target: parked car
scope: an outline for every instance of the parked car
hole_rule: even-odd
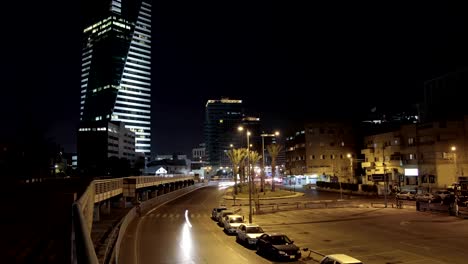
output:
[[[231,210],[225,210],[221,211],[218,215],[218,216],[217,220],[219,225],[222,226],[223,226],[223,220],[227,215],[231,215],[235,214],[235,212]]]
[[[265,256],[280,260],[298,260],[301,256],[300,248],[294,245],[294,241],[290,240],[285,234],[273,233],[266,233],[261,235],[258,239],[257,244],[257,253],[265,255]]]
[[[402,191],[396,194],[396,198],[399,199],[414,200],[415,198],[416,191]]]
[[[451,191],[445,190],[439,190],[434,193],[434,194],[438,199],[443,200],[444,200],[449,197],[451,193],[449,192]]]
[[[217,220],[219,215],[223,210],[227,210],[227,207],[225,206],[221,206],[213,208],[211,218],[215,220]]]
[[[363,262],[350,256],[343,254],[334,254],[330,255],[326,255],[325,258],[324,256],[320,262],[320,264],[363,264]]]
[[[437,200],[437,198],[431,193],[426,193],[422,194],[417,194],[415,197],[415,198],[417,201],[428,202],[436,202]]]
[[[236,241],[247,246],[249,246],[256,245],[258,237],[262,235],[264,232],[262,228],[258,225],[256,224],[241,224],[236,231],[237,233]]]
[[[243,223],[244,223],[244,217],[240,215],[234,214],[232,215],[227,215],[223,220],[224,231],[229,234],[236,233],[237,228]]]

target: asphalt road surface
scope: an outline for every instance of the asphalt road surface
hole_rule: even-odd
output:
[[[246,248],[235,242],[235,236],[228,236],[210,217],[212,208],[219,205],[225,189],[215,186],[210,186],[193,192],[160,207],[131,224],[122,244],[119,262],[124,264],[153,263],[220,263],[224,264],[237,263],[270,263],[272,262],[256,254],[255,250]]]
[[[427,212],[418,212],[414,209],[376,208],[334,208],[332,209],[307,209],[286,211],[257,215],[253,215],[254,222],[259,224],[268,232],[281,232],[286,234],[301,248],[306,247],[322,254],[342,253],[351,255],[366,263],[385,264],[408,263],[416,264],[455,263],[468,263],[468,221],[446,215]],[[210,186],[191,193],[158,208],[131,224],[123,240],[119,261],[123,263],[271,263],[271,261],[257,255],[254,250],[248,249],[236,243],[234,236],[228,236],[210,217],[211,209],[222,202],[224,189],[217,186]],[[303,259],[297,263],[316,263],[322,256],[312,253],[308,259],[308,252],[303,252]],[[248,208],[243,206],[241,212],[248,220]],[[322,199],[319,194],[317,199]]]

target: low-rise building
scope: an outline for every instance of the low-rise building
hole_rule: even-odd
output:
[[[462,119],[454,120],[437,121],[419,124],[405,125],[396,131],[364,137],[366,148],[360,151],[365,157],[365,161],[361,164],[366,173],[367,182],[382,182],[386,179],[389,185],[406,189],[421,188],[428,190],[435,188],[447,188],[455,182],[468,179],[463,173],[468,167],[466,156],[468,133],[468,116]]]
[[[178,159],[178,155],[174,154],[171,159],[160,159],[152,161],[147,163],[147,166],[145,170],[145,174],[150,175],[176,174],[182,174],[187,175],[190,171],[190,160],[186,159],[187,158],[182,159]]]

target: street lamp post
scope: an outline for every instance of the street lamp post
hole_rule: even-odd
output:
[[[453,153],[453,157],[455,168],[454,182],[457,182],[458,172],[457,155],[456,150],[456,146],[452,146],[451,149],[451,150]]]
[[[279,132],[277,131],[273,134],[269,134],[263,133],[261,134],[262,142],[262,173],[263,175],[261,185],[262,191],[264,187],[264,182],[266,174],[265,171],[265,152],[264,141],[264,137],[275,137],[279,135]],[[272,182],[274,179],[274,175],[272,172]],[[273,168],[272,169],[273,171]]]
[[[382,161],[384,176],[383,174],[384,180],[384,198],[385,208],[387,208],[387,187],[388,189],[387,180],[387,176],[385,160],[385,145],[382,145]]]
[[[459,195],[458,192],[458,168],[457,159],[456,146],[452,146],[451,149],[452,152],[453,150],[454,167],[455,165],[454,181],[453,186],[455,199],[454,204],[455,211],[455,215],[458,216],[459,209],[458,208]]]
[[[249,144],[250,131],[247,130],[246,132],[247,144],[247,168],[248,177],[249,193],[249,223],[252,223],[252,185],[250,169],[250,142]],[[243,127],[241,126],[237,128],[239,131],[243,131]]]
[[[351,175],[350,176],[353,181],[354,184],[353,166],[353,161],[352,154],[348,153],[347,156],[349,158],[350,162],[350,171]]]

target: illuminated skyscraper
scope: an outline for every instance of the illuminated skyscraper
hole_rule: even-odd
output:
[[[143,152],[148,158],[151,150],[151,9],[151,0],[84,0],[83,9],[85,13],[82,49],[81,88],[80,120],[85,122],[102,120],[113,121],[122,121],[126,127],[135,133],[135,152]]]

